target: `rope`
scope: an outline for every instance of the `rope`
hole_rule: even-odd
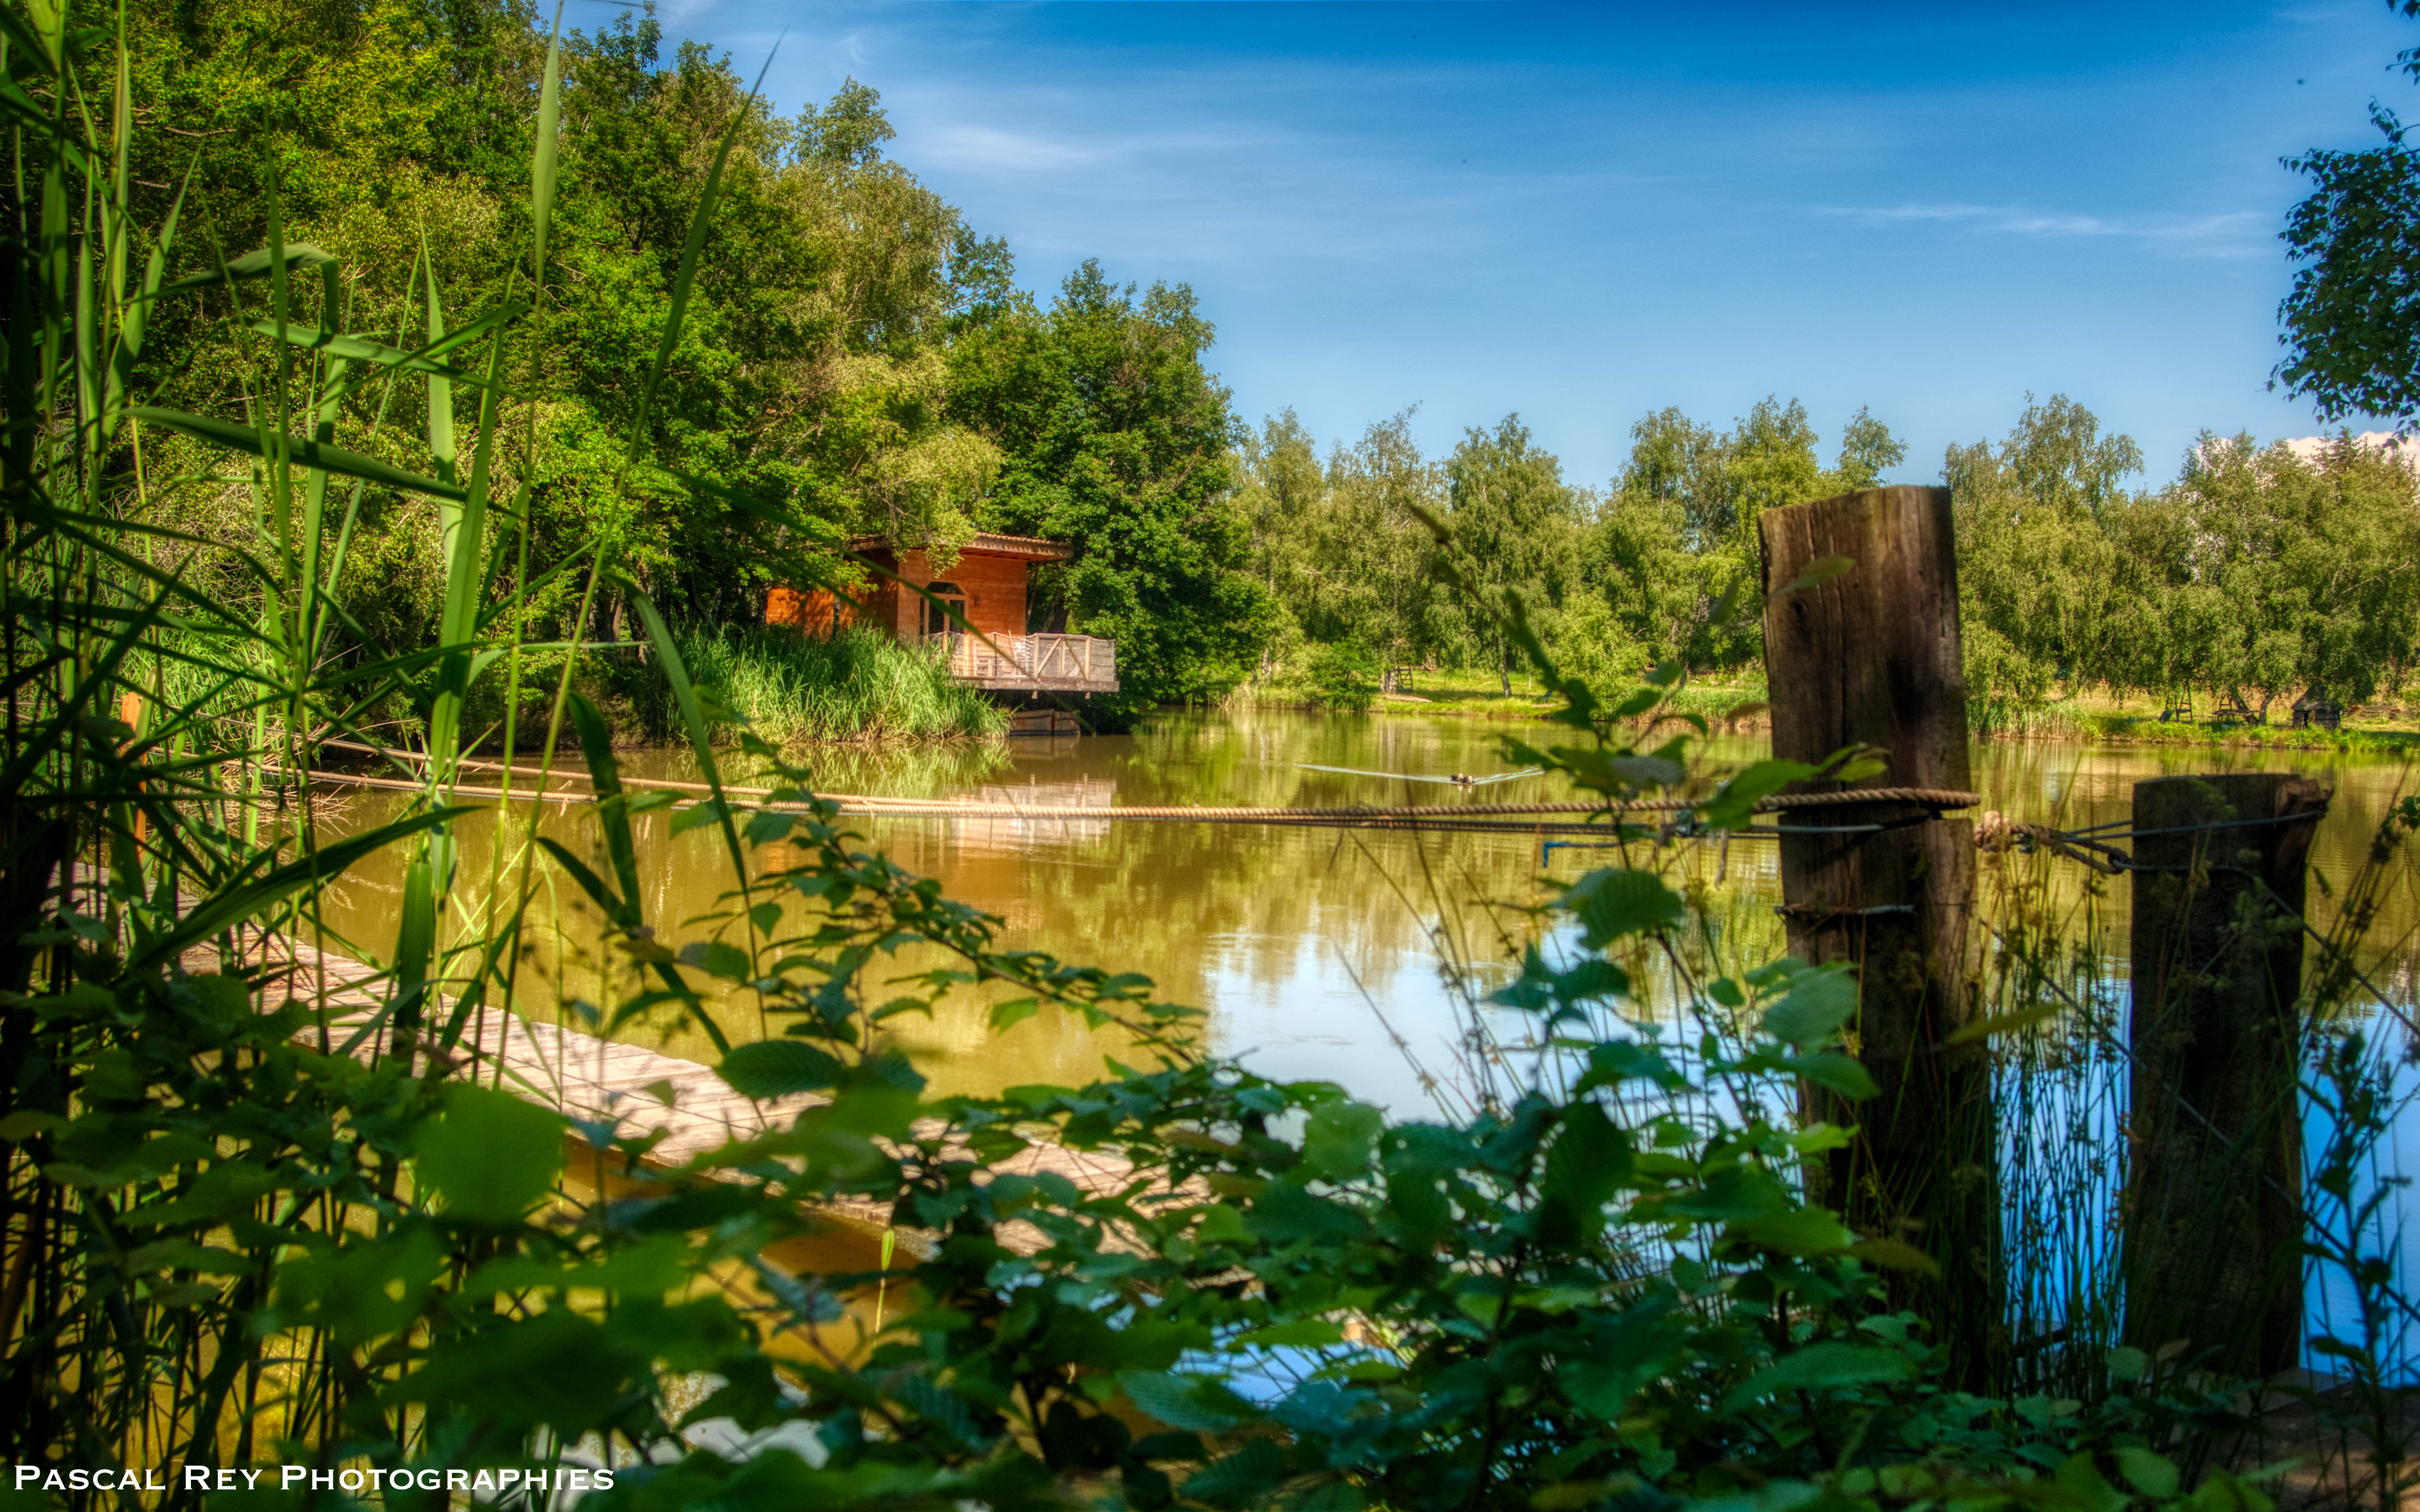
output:
[[[1295,806],[1227,807],[1187,805],[1035,806],[1007,802],[831,794],[821,795],[853,816],[1085,819],[1358,825],[1402,821],[1431,827],[1478,827],[1485,822],[1522,819],[1548,821],[1544,827],[1585,831],[1591,827],[1577,819],[1606,812],[1685,812],[1700,806],[1699,800],[1645,799],[1611,804],[1463,804],[1419,806],[1322,808]],[[1821,794],[1777,795],[1755,802],[1758,812],[1853,804],[1914,804],[1937,810],[1965,807],[1980,801],[1979,795],[1951,790],[1894,787]],[[425,783],[315,769],[305,775],[314,782],[410,792],[425,791]],[[570,802],[592,801],[591,792],[507,792],[502,788],[451,789],[453,796]],[[711,793],[709,784],[631,779],[625,785],[644,789]],[[721,792],[731,797],[769,799],[773,789],[727,785]],[[805,803],[767,801],[753,806],[777,811],[805,811]],[[1497,824],[1484,827],[1534,833],[1539,824]],[[567,775],[505,767],[556,779]]]
[[[2045,850],[2111,876],[2132,871],[2172,871],[2178,868],[2149,866],[2136,861],[2130,853],[2094,836],[2110,832],[2130,821],[2112,822],[2073,831],[2009,820],[1996,810],[1988,810],[1978,824],[1974,835],[1978,847],[1988,850]],[[2324,809],[2270,817],[2129,831],[2133,838],[2316,822],[2324,815]]]

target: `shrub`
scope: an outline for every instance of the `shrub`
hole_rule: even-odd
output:
[[[1376,654],[1356,641],[1313,645],[1307,658],[1306,679],[1313,699],[1324,707],[1345,712],[1366,712],[1375,704],[1382,686],[1382,672]]]

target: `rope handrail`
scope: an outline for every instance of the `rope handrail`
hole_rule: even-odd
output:
[[[1477,820],[1541,819],[1618,812],[1683,813],[1700,806],[1701,799],[1636,799],[1618,803],[1475,804],[1382,806],[1036,805],[983,800],[826,794],[818,795],[840,805],[843,813],[854,816],[1163,820],[1240,823],[1359,823],[1388,820],[1450,823]],[[1766,812],[1841,805],[1908,804],[1938,810],[1968,807],[1981,801],[1978,794],[1947,789],[1888,787],[1825,793],[1776,795],[1755,801],[1754,811]],[[314,768],[304,775],[314,782],[411,792],[424,791],[422,783]],[[583,801],[594,796],[588,792],[508,792],[503,788],[452,788],[454,796]],[[712,794],[710,784],[624,778],[624,786],[647,790]],[[727,785],[721,790],[728,797],[768,801],[775,789]],[[574,776],[480,762],[479,766],[552,778]],[[804,804],[761,802],[754,806],[777,810],[804,810]],[[356,748],[353,742],[321,742]]]
[[[1988,810],[1978,824],[1974,837],[1978,847],[1987,850],[2044,850],[2109,875],[2133,871],[2170,871],[2176,868],[2149,866],[2136,861],[2131,853],[2100,837],[2118,831],[2132,821],[2118,821],[2073,830],[2009,819],[1996,810]],[[2319,822],[2326,811],[2322,809],[2247,820],[2215,821],[2203,825],[2125,830],[2129,839]]]

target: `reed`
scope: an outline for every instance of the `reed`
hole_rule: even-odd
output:
[[[526,669],[527,489],[492,494],[520,350],[514,322],[545,289],[562,50],[550,40],[532,181],[534,240],[512,298],[452,316],[424,258],[399,309],[354,311],[337,260],[286,235],[271,177],[269,244],[240,256],[194,258],[173,210],[156,226],[133,221],[127,153],[144,110],[132,96],[124,16],[0,5],[14,160],[0,495],[8,564],[0,590],[8,698],[0,825],[0,1161],[7,1198],[0,1253],[0,1439],[14,1460],[110,1467],[350,1457],[382,1437],[408,1457],[442,1434],[501,1418],[385,1396],[411,1370],[477,1344],[481,1320],[426,1309],[424,1288],[457,1287],[485,1250],[472,1184],[439,1176],[428,1134],[455,1108],[457,1139],[520,1116],[443,1087],[470,1025],[513,993],[536,855],[526,833],[479,877],[458,865],[454,785],[473,698],[502,687],[507,746]],[[437,641],[383,656],[349,632],[335,590],[365,488],[433,501],[442,528],[444,606]],[[307,784],[320,738],[359,734],[400,707],[415,708],[423,793],[404,816],[337,837]],[[218,324],[241,354],[225,415],[149,406],[144,332],[173,301],[179,316]],[[318,899],[356,859],[390,847],[409,857],[390,939],[338,940],[321,925]],[[374,963],[377,1006],[364,1024],[340,1023],[292,965],[305,944]],[[150,523],[165,495],[234,488],[247,518],[240,539],[207,541]],[[194,477],[145,477],[136,448],[144,436],[182,438],[209,463]],[[653,607],[629,584],[649,623],[675,701],[702,721]],[[422,436],[380,435],[371,422],[397,403],[426,409]],[[570,701],[566,656],[541,739],[550,761]],[[615,565],[595,554],[566,564],[593,592]],[[364,1330],[395,1339],[386,1359],[363,1355]],[[526,1432],[482,1452],[529,1452]],[[330,1056],[365,1038],[383,1054]],[[450,1202],[453,1233],[427,1222]],[[61,1504],[114,1500],[85,1489]]]
[[[829,638],[810,638],[783,628],[720,627],[682,631],[676,638],[684,661],[702,688],[713,690],[728,712],[746,722],[746,728],[776,745],[793,746],[809,742],[924,741],[976,739],[1002,734],[1008,725],[1008,713],[976,689],[951,677],[939,656],[856,625]],[[737,742],[737,726],[725,729],[725,742]]]

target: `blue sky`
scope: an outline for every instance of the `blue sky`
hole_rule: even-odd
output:
[[[1804,399],[1829,452],[1845,419],[1866,404],[1911,446],[1898,481],[1936,481],[1944,444],[2006,434],[2028,393],[2068,393],[2142,442],[2158,483],[2203,428],[2275,438],[2314,432],[2309,411],[2265,392],[2288,272],[2275,234],[2297,188],[2277,159],[2312,146],[2366,146],[2368,99],[2420,113],[2420,92],[2388,68],[2420,32],[2382,5],[1768,6],[992,3],[982,0],[667,0],[666,30],[722,48],[750,75],[781,38],[767,88],[786,113],[856,77],[880,90],[898,134],[892,154],[1016,252],[1019,281],[1046,295],[1086,255],[1121,280],[1189,282],[1220,336],[1210,357],[1249,422],[1290,405],[1326,442],[1417,403],[1415,432],[1432,449],[1516,410],[1578,483],[1602,484],[1621,467],[1632,422],[1665,405],[1724,424],[1767,393]]]

